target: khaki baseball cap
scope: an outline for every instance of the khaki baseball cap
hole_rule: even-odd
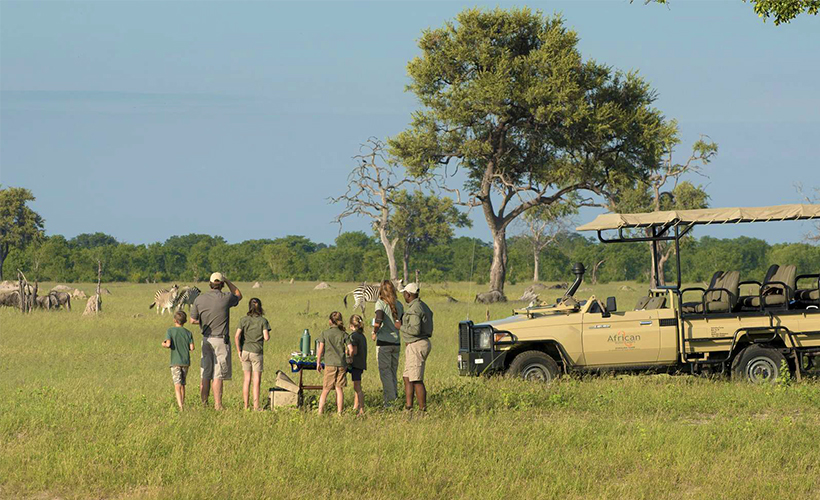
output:
[[[414,295],[418,294],[419,290],[419,285],[416,283],[410,283],[400,290],[402,292],[406,292],[410,294]]]
[[[216,282],[224,282],[225,280],[223,275],[219,272],[215,272],[211,274],[210,279],[209,281],[213,283]]]

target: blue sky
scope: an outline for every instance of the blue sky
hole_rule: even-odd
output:
[[[413,2],[73,2],[1,2],[0,10],[0,183],[30,188],[38,198],[34,206],[46,220],[48,234],[72,235],[103,230],[123,241],[145,243],[192,232],[223,235],[229,241],[303,234],[317,241],[332,242],[339,228],[329,223],[339,209],[325,198],[342,193],[359,144],[371,136],[383,138],[404,130],[417,103],[406,91],[406,63],[418,53],[416,42],[423,28],[439,26],[465,7],[525,5],[549,13],[562,12],[567,24],[578,31],[583,55],[625,70],[638,69],[660,94],[657,105],[668,117],[679,119],[684,142],[679,155],[703,132],[719,143],[720,153],[705,180],[714,206],[748,206],[800,202],[793,184],[820,185],[820,92],[820,17],[804,16],[787,25],[764,24],[741,0],[709,1],[674,0],[669,7],[617,0],[513,3]],[[760,237],[772,242],[799,241],[807,227],[797,222],[738,226],[699,234]],[[489,240],[491,236],[479,212],[473,211],[474,229],[460,232]],[[351,220],[344,229],[368,229],[365,220]],[[595,213],[584,212],[578,222],[589,221]]]

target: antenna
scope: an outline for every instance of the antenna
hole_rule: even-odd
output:
[[[474,269],[474,261],[476,244],[476,240],[474,237],[473,242],[473,246],[472,253],[470,270],[469,287],[469,296],[472,296],[473,275]],[[469,309],[469,302],[465,301],[465,306],[467,309],[466,320],[470,320]]]

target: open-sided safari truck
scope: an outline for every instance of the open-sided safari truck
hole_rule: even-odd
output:
[[[754,382],[773,382],[786,365],[798,378],[807,370],[820,365],[820,262],[799,276],[794,265],[787,262],[772,266],[764,276],[740,276],[737,270],[716,268],[708,288],[681,288],[680,240],[696,225],[820,219],[820,205],[784,205],[771,207],[708,209],[629,214],[604,214],[577,230],[596,231],[602,243],[648,242],[655,248],[661,241],[674,245],[677,267],[676,284],[668,286],[653,285],[635,306],[619,312],[614,296],[602,301],[595,295],[581,301],[574,296],[583,278],[584,265],[574,265],[575,281],[555,304],[533,304],[504,319],[478,324],[468,321],[459,324],[458,368],[462,375],[505,373],[527,379],[549,381],[570,370],[687,370],[693,373],[708,372],[731,373],[733,377]],[[747,296],[739,293],[742,284],[755,290]],[[653,260],[656,277],[659,271],[657,261]]]

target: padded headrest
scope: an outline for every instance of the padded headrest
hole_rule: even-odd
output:
[[[739,271],[731,271],[724,274],[717,282],[714,288],[718,288],[728,290],[731,294],[731,296],[722,290],[710,292],[710,296],[707,301],[714,302],[731,302],[732,298],[736,299],[738,297],[738,293],[740,277]]]
[[[636,305],[634,309],[636,311],[644,310],[646,306],[650,299],[650,297],[649,296],[645,296],[640,298]]]
[[[650,299],[646,305],[645,310],[654,310],[663,308],[665,304],[666,297],[662,296],[658,296]]]
[[[761,282],[765,284],[767,282],[772,280],[772,278],[777,272],[780,266],[776,264],[772,264],[768,269],[764,276],[763,282]]]
[[[784,283],[793,290],[796,285],[796,265],[787,265],[779,268],[777,272],[773,275],[772,281],[778,281]]]

